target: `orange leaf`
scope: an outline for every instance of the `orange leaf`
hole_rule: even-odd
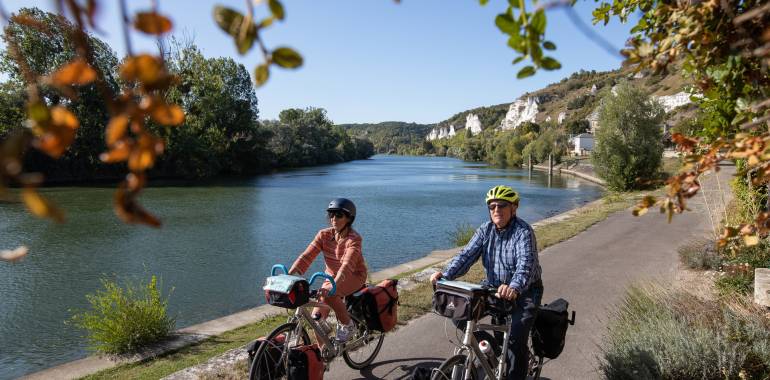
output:
[[[172,22],[166,17],[154,12],[138,12],[134,21],[134,27],[139,30],[147,34],[160,35],[169,32],[172,28]]]
[[[62,67],[53,74],[51,79],[54,84],[59,86],[72,85],[84,85],[92,82],[96,79],[97,75],[96,71],[84,60],[80,58],[74,60]]]
[[[161,60],[157,57],[146,54],[143,54],[131,57],[128,57],[120,69],[120,73],[123,78],[128,81],[138,81],[147,84],[152,84],[165,78],[165,69]]]
[[[183,111],[181,107],[175,104],[172,105],[160,103],[153,107],[151,113],[151,117],[156,121],[161,124],[166,125],[179,125],[183,123],[185,116]]]
[[[36,216],[50,218],[57,222],[64,222],[64,214],[50,202],[44,198],[35,190],[31,188],[25,188],[22,192],[22,199],[29,210]]]
[[[126,190],[126,184],[124,181],[118,189],[115,195],[115,199],[114,206],[117,216],[126,223],[140,223],[155,227],[160,227],[161,223],[159,219],[153,215],[149,213],[137,203],[135,199],[136,193],[132,192]]]
[[[118,140],[113,146],[111,150],[107,152],[100,155],[100,159],[104,162],[109,163],[121,162],[127,160],[131,152],[131,145],[124,140]]]
[[[125,135],[127,128],[129,120],[125,114],[121,114],[116,116],[111,119],[107,126],[106,131],[106,143],[110,146],[120,139]]]
[[[153,150],[148,148],[141,148],[135,149],[130,153],[128,160],[128,165],[130,170],[134,172],[140,172],[145,170],[153,166],[155,159],[155,154]]]
[[[28,254],[29,250],[26,246],[20,246],[13,250],[0,250],[0,260],[15,262],[20,260]]]
[[[73,131],[79,127],[79,122],[76,116],[71,112],[64,107],[60,106],[56,106],[51,109],[51,116],[53,124],[57,126],[69,129]]]

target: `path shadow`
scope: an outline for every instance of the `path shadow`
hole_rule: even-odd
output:
[[[403,371],[404,374],[392,378],[396,380],[405,380],[410,378],[413,371],[418,367],[431,368],[437,367],[446,359],[442,358],[415,358],[394,359],[372,363],[369,367],[361,370],[362,377],[354,378],[350,380],[370,380],[388,378],[387,376],[398,370]],[[406,364],[398,365],[380,377],[374,375],[374,370],[379,367],[401,362],[414,362],[417,361],[417,363],[411,364]]]

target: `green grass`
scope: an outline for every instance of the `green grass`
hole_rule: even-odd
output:
[[[228,332],[222,335],[197,344],[143,363],[125,365],[102,371],[85,379],[158,379],[177,371],[206,361],[231,349],[242,346],[254,339],[264,335],[286,320],[285,316],[271,318]],[[604,201],[577,213],[572,218],[535,229],[539,250],[572,237],[615,212],[629,208],[642,197],[642,193],[612,193],[605,197]],[[399,323],[403,324],[430,311],[433,291],[429,283],[423,283],[412,289],[400,293]],[[485,277],[481,264],[477,263],[461,280],[472,282],[479,282]],[[232,371],[244,371],[242,363],[236,365],[234,370],[225,369],[208,377],[222,379],[236,378]],[[423,269],[422,267],[409,273],[415,273]]]

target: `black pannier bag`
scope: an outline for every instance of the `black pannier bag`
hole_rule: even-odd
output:
[[[567,330],[570,323],[568,313],[569,302],[560,298],[551,303],[541,306],[536,319],[532,336],[533,349],[536,354],[550,359],[554,359],[558,357],[564,348]]]
[[[265,293],[266,302],[271,305],[280,307],[293,309],[301,306],[309,302],[309,284],[304,278],[291,275],[279,275],[267,277],[263,289]]]
[[[459,281],[441,281],[436,283],[436,289],[433,296],[433,311],[438,314],[456,321],[465,321],[480,318],[485,310],[486,293],[480,285]]]

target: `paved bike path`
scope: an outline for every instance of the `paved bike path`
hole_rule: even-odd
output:
[[[598,367],[599,345],[606,330],[611,307],[620,301],[628,285],[649,279],[674,279],[679,265],[676,249],[689,239],[707,235],[711,229],[706,206],[713,209],[714,201],[721,196],[716,187],[715,176],[711,175],[703,181],[704,189],[710,200],[707,204],[700,195],[687,204],[693,210],[674,217],[672,223],[667,223],[665,216],[651,210],[655,214],[636,218],[628,211],[618,212],[573,238],[543,250],[540,255],[545,287],[544,303],[560,297],[570,301],[570,309],[577,311],[577,323],[569,329],[565,350],[558,359],[545,365],[541,378],[554,379],[601,379]],[[435,367],[452,354],[453,344],[448,341],[447,336],[456,342],[455,329],[443,318],[433,314],[427,314],[387,335],[381,352],[370,367],[361,371],[351,370],[340,360],[333,363],[325,378],[334,379],[408,379],[414,368],[420,366]],[[727,181],[732,170],[720,171],[720,181],[724,190],[729,193]]]

